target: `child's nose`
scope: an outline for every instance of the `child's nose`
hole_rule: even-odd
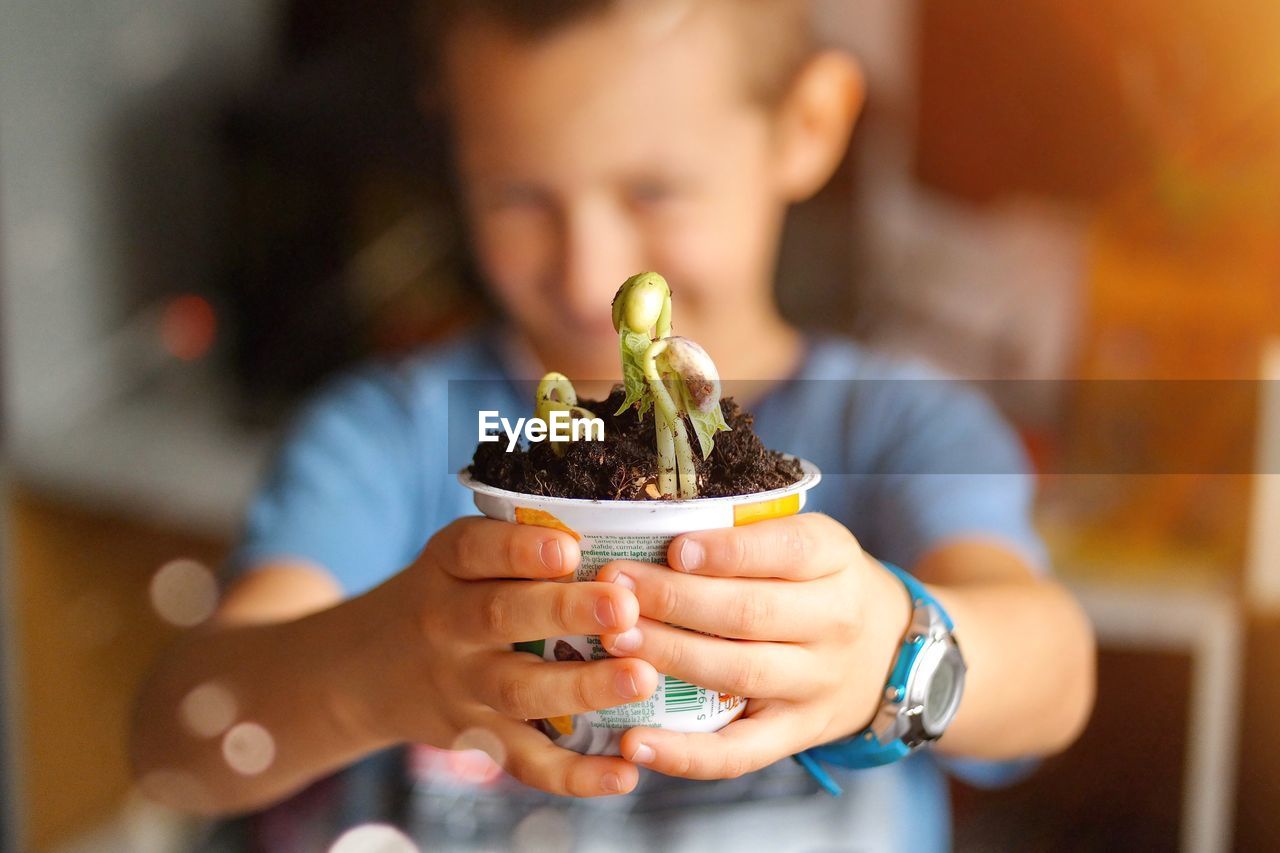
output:
[[[607,204],[595,203],[570,212],[565,218],[562,252],[561,277],[563,308],[579,323],[586,326],[611,326],[611,301],[619,285],[629,276],[640,270],[638,240],[634,230],[623,212],[610,209]]]

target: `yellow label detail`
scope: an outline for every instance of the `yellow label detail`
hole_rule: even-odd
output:
[[[734,526],[740,526],[768,519],[796,514],[800,508],[800,497],[798,493],[784,497],[755,503],[738,505],[734,507]]]
[[[577,540],[581,540],[582,536],[577,532],[566,525],[551,513],[541,510],[529,508],[517,507],[514,511],[516,523],[558,529],[571,535]]]
[[[566,736],[573,734],[574,730],[573,716],[565,716],[559,716],[548,718],[547,722],[551,724],[561,735]]]

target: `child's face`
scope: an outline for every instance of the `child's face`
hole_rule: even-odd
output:
[[[569,27],[546,40],[522,43],[492,24],[468,23],[450,38],[447,66],[461,180],[465,191],[476,254],[498,299],[552,368],[583,378],[611,378],[619,371],[609,303],[622,280],[641,270],[657,270],[669,279],[676,299],[676,332],[709,341],[739,318],[750,329],[764,312],[772,315],[771,278],[785,201],[777,187],[772,115],[747,97],[734,38],[716,14],[698,11],[672,25],[654,10],[667,5],[659,2]]]

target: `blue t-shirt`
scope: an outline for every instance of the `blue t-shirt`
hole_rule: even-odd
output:
[[[477,410],[493,408],[514,419],[530,409],[531,389],[510,380],[496,328],[481,328],[393,365],[373,365],[335,381],[304,408],[279,447],[276,458],[248,513],[245,535],[230,564],[240,572],[274,558],[301,558],[329,569],[350,596],[374,587],[411,563],[433,533],[459,516],[477,514],[470,493],[454,479],[475,449]],[[1019,441],[987,401],[971,390],[915,364],[889,360],[841,338],[819,335],[808,338],[805,356],[794,376],[771,386],[751,407],[757,432],[767,446],[807,458],[823,471],[823,482],[808,495],[807,510],[824,512],[847,526],[871,555],[910,569],[923,554],[947,539],[977,537],[996,540],[1022,554],[1037,571],[1048,571],[1044,548],[1030,521],[1033,485]],[[924,751],[894,765],[869,771],[835,771],[846,792],[839,800],[819,791],[794,762],[784,761],[739,781],[692,782],[643,773],[642,796],[585,801],[527,798],[531,808],[561,807],[579,822],[578,849],[590,849],[584,838],[627,830],[655,849],[695,848],[712,838],[720,849],[756,849],[768,837],[770,849],[946,850],[949,846],[949,811],[943,768],[975,784],[998,784],[1023,773],[1033,762],[965,762]],[[644,803],[646,816],[627,813],[629,799]],[[619,824],[605,829],[598,823],[611,814]]]

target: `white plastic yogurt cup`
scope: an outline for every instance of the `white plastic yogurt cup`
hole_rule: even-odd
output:
[[[488,518],[560,529],[577,538],[582,558],[575,576],[569,580],[592,581],[603,564],[622,558],[666,565],[666,547],[678,533],[739,526],[766,519],[796,514],[805,506],[807,492],[821,481],[820,469],[805,459],[797,459],[802,469],[802,478],[788,487],[746,495],[685,500],[591,500],[535,496],[497,488],[474,480],[465,468],[457,477],[473,493],[476,506]],[[685,732],[715,732],[740,716],[746,706],[743,698],[702,688],[669,676],[661,676],[656,692],[648,699],[598,711],[540,721],[543,731],[559,745],[584,754],[619,754],[620,737],[627,729],[638,726],[664,728]],[[549,660],[595,660],[608,657],[596,636],[564,636],[516,646]]]

